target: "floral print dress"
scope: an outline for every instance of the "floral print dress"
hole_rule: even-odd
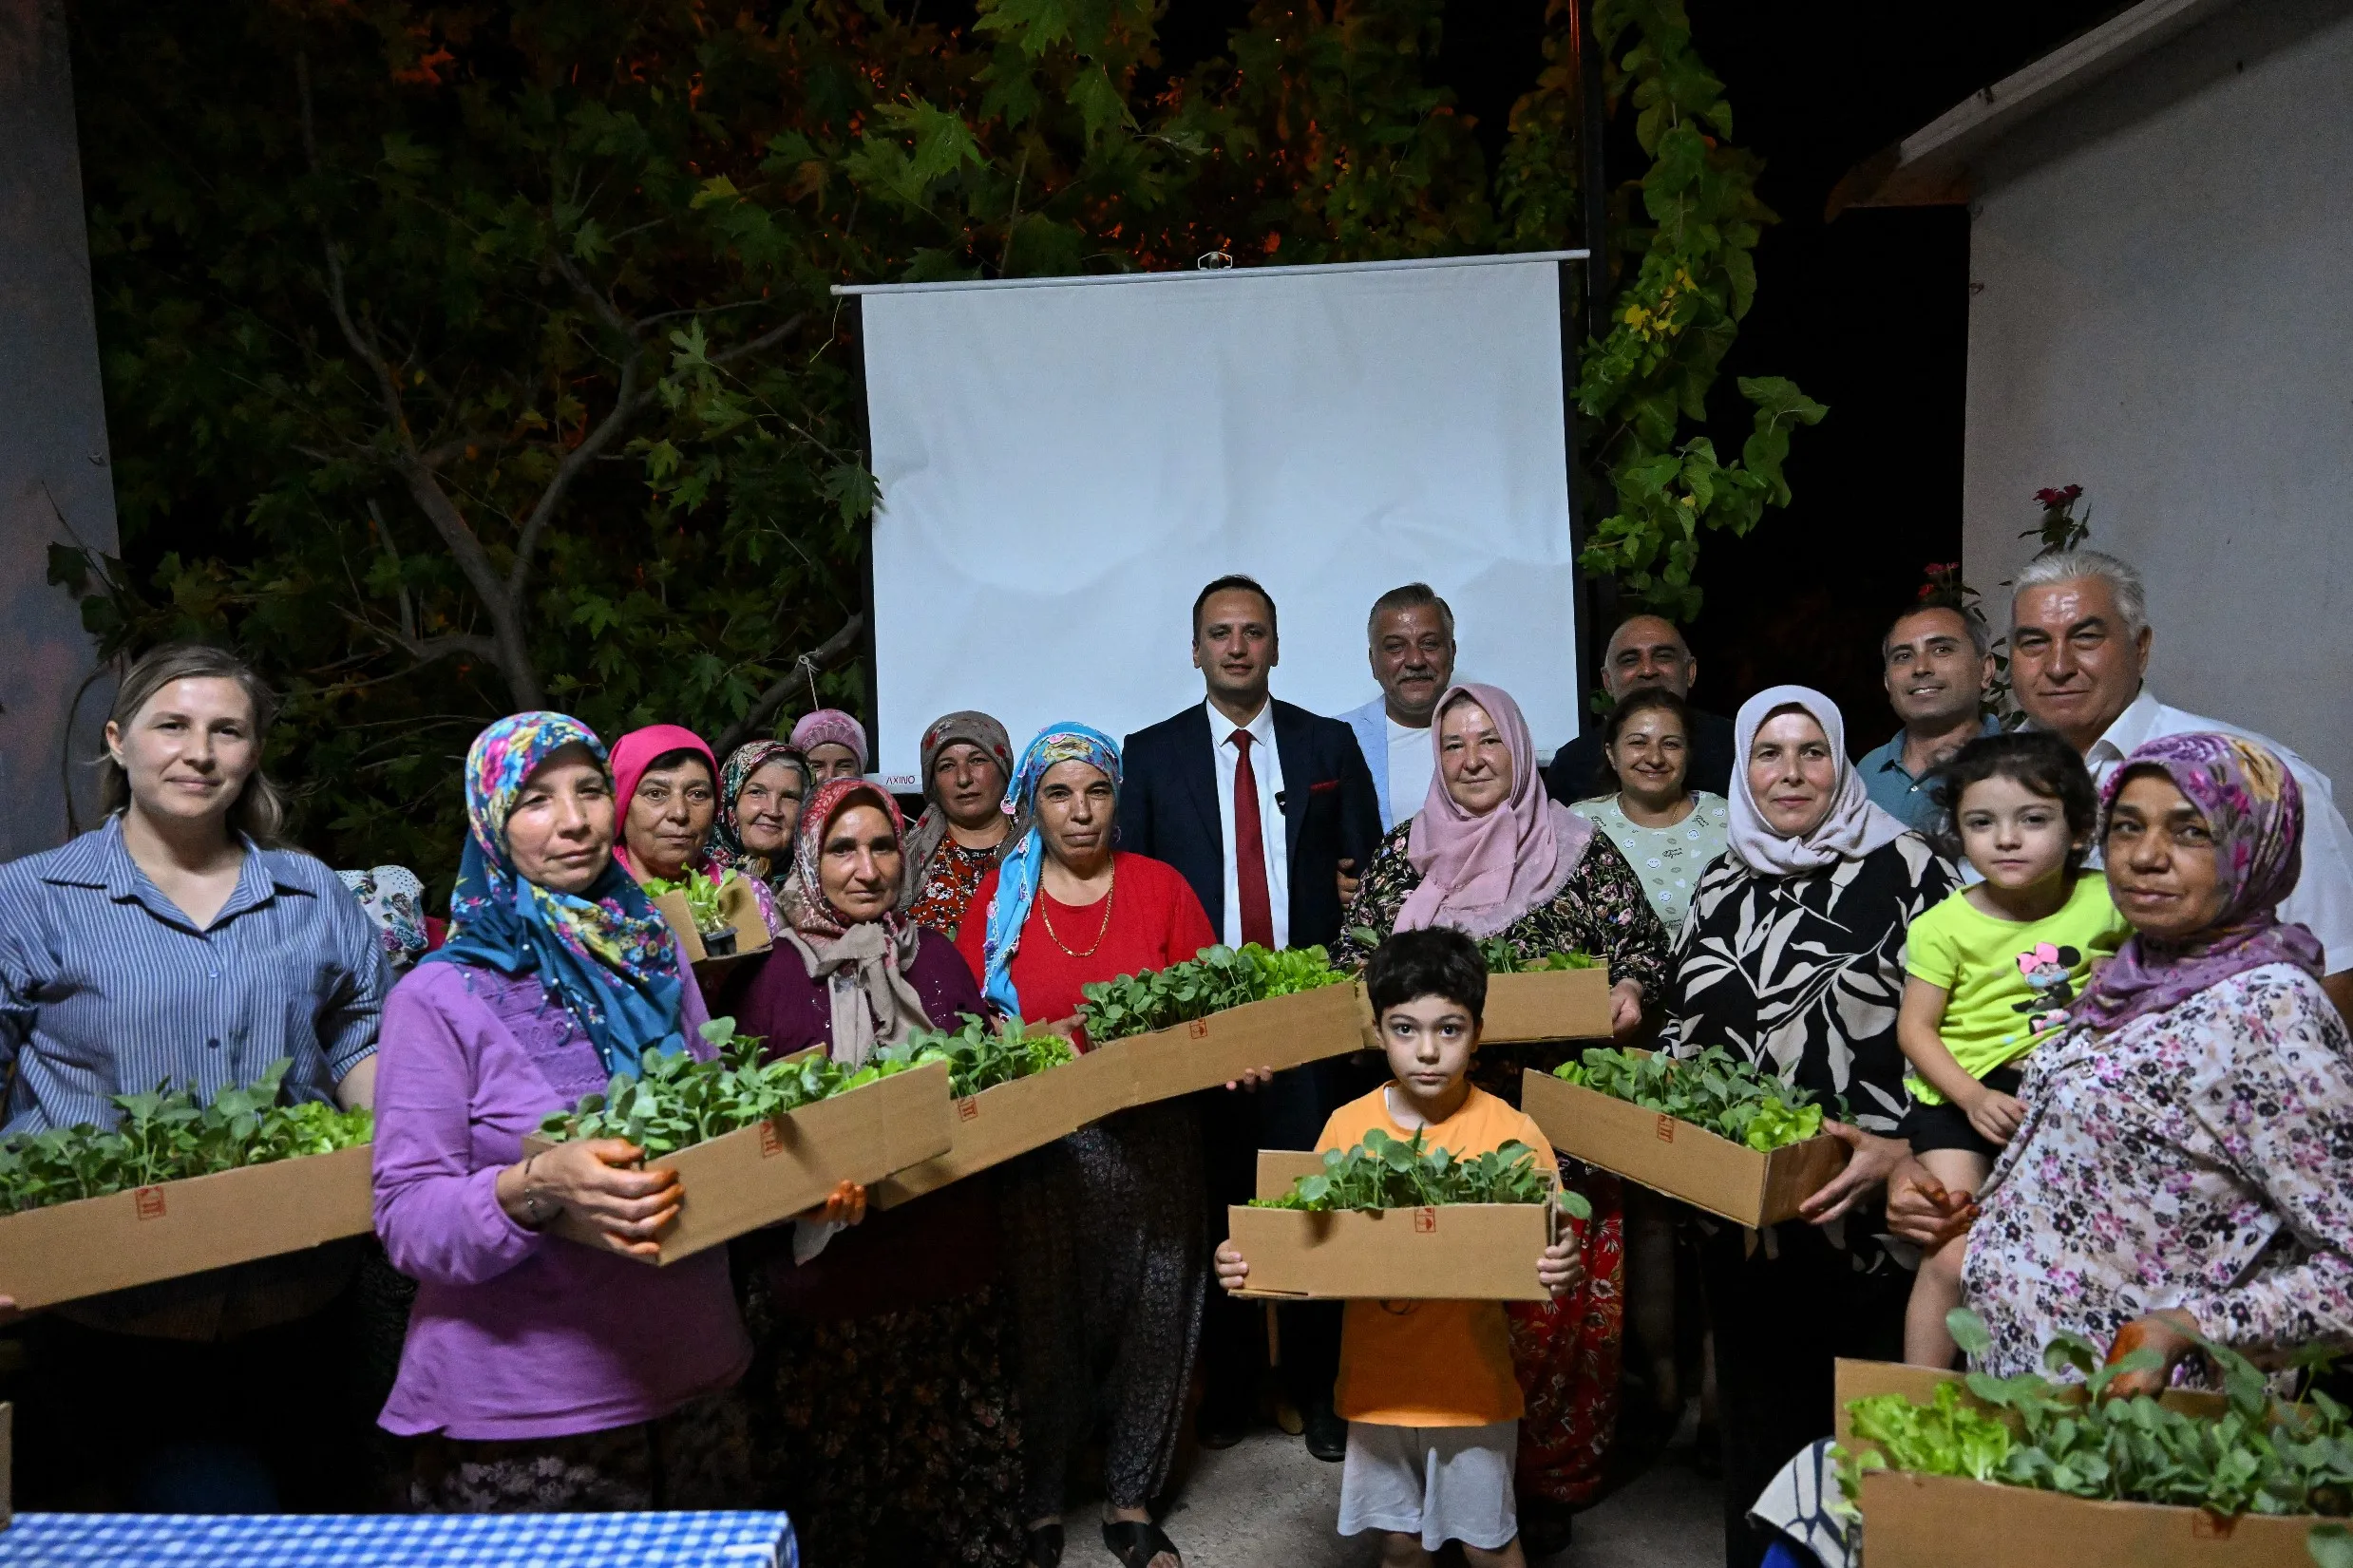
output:
[[[970,850],[949,838],[940,842],[929,861],[921,886],[908,912],[917,924],[953,938],[986,875],[997,862],[1003,843]]]
[[[1966,1249],[1964,1301],[1984,1319],[1993,1342],[1983,1368],[2001,1376],[2040,1369],[2043,1345],[2064,1332],[2105,1346],[2123,1324],[2155,1310],[2181,1307],[2215,1340],[2250,1353],[2317,1343],[2353,1346],[2353,1040],[2320,985],[2296,966],[2276,962],[2231,975],[2167,1010],[2134,1018],[2105,1037],[2080,1027],[2031,1055],[2021,1092],[2027,1116],[1990,1177]]]
[[[1515,1483],[1521,1494],[1581,1506],[1598,1497],[1616,1421],[1624,1313],[1622,1194],[1617,1178],[1564,1157],[1560,1164],[1564,1183],[1584,1194],[1595,1211],[1584,1228],[1587,1283],[1581,1292],[1554,1302],[1509,1304],[1508,1313],[1514,1364],[1527,1407],[1520,1426]],[[1632,978],[1654,1002],[1665,987],[1668,937],[1633,869],[1609,839],[1598,831],[1559,894],[1500,933],[1523,960],[1569,950],[1605,957],[1612,982]],[[1405,856],[1411,818],[1388,834],[1349,912],[1345,926],[1388,936],[1407,897],[1423,880]],[[1551,1070],[1577,1048],[1571,1042],[1483,1047],[1469,1075],[1478,1086],[1518,1107],[1524,1069]],[[1338,968],[1361,968],[1371,946],[1345,933],[1333,955]]]
[[[1631,979],[1641,987],[1646,1003],[1661,995],[1666,976],[1669,938],[1625,855],[1605,836],[1596,831],[1578,865],[1551,899],[1520,917],[1500,934],[1521,958],[1530,960],[1557,952],[1581,952],[1606,958],[1611,983]],[[1360,928],[1382,939],[1394,932],[1402,905],[1424,878],[1406,857],[1412,818],[1388,833],[1345,918],[1343,935],[1332,954],[1336,968],[1361,969],[1373,947],[1352,935]]]

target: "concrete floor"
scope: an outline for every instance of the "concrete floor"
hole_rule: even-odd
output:
[[[1300,1441],[1268,1429],[1223,1451],[1203,1452],[1164,1525],[1191,1568],[1373,1568],[1378,1553],[1370,1538],[1347,1540],[1335,1534],[1340,1467],[1312,1459]],[[1568,1549],[1530,1568],[1712,1568],[1723,1560],[1720,1484],[1698,1474],[1691,1464],[1689,1422],[1658,1464],[1578,1518]],[[1072,1563],[1091,1560],[1078,1537],[1073,1539]]]

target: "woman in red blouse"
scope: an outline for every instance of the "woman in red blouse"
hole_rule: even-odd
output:
[[[1129,1568],[1182,1568],[1180,1556],[1148,1513],[1172,1461],[1199,1332],[1205,1256],[1200,1142],[1192,1105],[1179,1099],[1129,1109],[1002,1167],[999,1206],[1012,1270],[1025,1439],[1027,1561],[1053,1568],[1063,1552],[1062,1512],[1069,1458],[1104,1408],[1105,1543]],[[958,940],[991,1001],[1009,1013],[1074,1030],[1082,985],[1189,958],[1216,938],[1196,895],[1171,866],[1112,848],[1121,757],[1110,738],[1080,725],[1050,727],[1023,753],[1008,800],[1034,823],[980,885]]]

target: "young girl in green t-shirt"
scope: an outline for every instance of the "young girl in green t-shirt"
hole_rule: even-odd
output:
[[[1915,1073],[1907,1082],[1915,1103],[1902,1128],[1923,1163],[1947,1188],[1975,1193],[2021,1123],[2021,1061],[2036,1045],[2059,1033],[2096,962],[2112,955],[2129,931],[2111,902],[2104,877],[2082,868],[2097,818],[2094,783],[2075,749],[2046,731],[1983,736],[1967,744],[1941,770],[1935,793],[1962,852],[1981,878],[1917,917],[1907,930],[1907,984],[1897,1026],[1899,1042]],[[1905,1359],[1915,1364],[1950,1367],[1957,1351],[1945,1319],[1960,1302],[1965,1234],[1924,1257],[1909,1299]]]

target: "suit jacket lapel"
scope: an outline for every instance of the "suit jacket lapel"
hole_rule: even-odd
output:
[[[1195,706],[1184,719],[1177,775],[1186,794],[1202,817],[1202,831],[1212,849],[1212,860],[1222,860],[1224,853],[1220,811],[1217,797],[1217,772],[1213,753],[1213,739],[1205,706]]]
[[[1282,702],[1275,702],[1273,718],[1278,754],[1284,784],[1283,815],[1286,839],[1286,862],[1296,872],[1302,825],[1314,775],[1312,766],[1309,715],[1302,709]]]

